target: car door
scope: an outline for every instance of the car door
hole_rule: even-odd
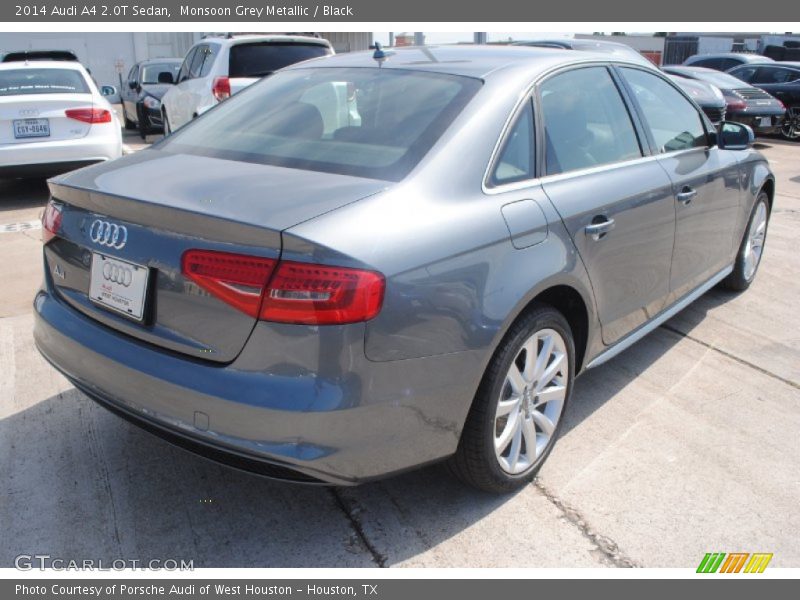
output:
[[[130,120],[135,122],[137,116],[136,107],[136,100],[138,93],[135,87],[137,83],[138,65],[134,65],[130,70],[122,90],[121,89],[122,100],[126,117]]]
[[[658,73],[633,67],[623,67],[618,70],[626,82],[646,130],[651,148],[672,182],[676,210],[675,242],[670,279],[670,304],[730,265],[735,251],[735,235],[740,203],[740,172],[735,153],[719,150],[700,111],[678,88]]]
[[[537,86],[538,126],[544,157],[541,165],[543,189],[561,216],[588,271],[593,289],[604,343],[612,344],[649,320],[661,310],[669,293],[669,277],[674,235],[675,211],[670,179],[655,158],[649,156],[636,119],[627,105],[617,78],[607,66],[583,66],[552,74]]]
[[[762,89],[775,97],[781,101],[787,109],[794,107],[800,106],[800,69],[795,69],[783,66],[760,66],[749,83]]]
[[[170,95],[170,103],[166,108],[172,129],[174,130],[186,123],[189,119],[191,114],[191,108],[188,104],[190,100],[191,73],[190,68],[194,60],[197,53],[198,47],[196,46],[189,50],[179,71],[174,90]]]
[[[200,108],[204,103],[210,92],[210,87],[201,76],[204,63],[209,54],[209,46],[206,44],[197,45],[196,51],[189,67],[189,76],[186,83],[187,96],[186,103],[185,123],[190,121],[200,113]]]

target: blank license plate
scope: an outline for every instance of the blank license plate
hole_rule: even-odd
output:
[[[13,121],[14,133],[15,138],[49,137],[50,135],[49,119],[22,119]]]
[[[90,287],[89,294],[92,301],[112,310],[141,321],[144,314],[145,302],[149,271],[147,267],[105,256],[99,253],[93,253],[90,280]]]
[[[772,118],[770,117],[763,117],[759,118],[759,126],[764,127],[768,127],[772,125]]]

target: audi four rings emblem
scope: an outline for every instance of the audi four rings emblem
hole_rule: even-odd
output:
[[[119,225],[106,221],[95,219],[90,226],[89,235],[92,242],[116,249],[121,249],[126,245],[128,234],[127,229],[124,225]]]
[[[102,271],[104,279],[121,285],[125,287],[129,287],[132,281],[133,276],[133,272],[131,268],[121,265],[107,262],[103,265],[103,269]]]

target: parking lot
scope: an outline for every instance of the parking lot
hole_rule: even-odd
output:
[[[439,567],[695,567],[706,552],[774,552],[771,567],[800,567],[800,323],[800,145],[768,138],[759,144],[777,174],[777,190],[766,251],[756,283],[741,296],[715,289],[620,356],[578,379],[562,437],[535,483],[509,497],[494,497],[474,492],[450,478],[440,465],[377,483],[346,489],[304,487],[272,482],[225,468],[177,449],[113,416],[78,392],[40,357],[33,345],[31,302],[41,276],[41,249],[36,222],[48,197],[43,181],[0,181],[0,518],[0,567],[12,566],[18,554],[44,554],[67,559],[186,559],[198,567],[434,566]],[[125,134],[126,152],[145,147],[136,134]]]

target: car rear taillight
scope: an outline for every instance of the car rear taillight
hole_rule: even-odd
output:
[[[63,206],[51,200],[48,203],[42,216],[42,221],[43,233],[42,238],[44,245],[52,239],[58,234],[61,226]]]
[[[270,259],[208,250],[189,250],[182,256],[182,272],[184,276],[222,301],[251,316],[267,321],[315,325],[353,323],[373,319],[381,309],[385,287],[385,278],[380,274],[373,271]]]
[[[111,112],[108,110],[100,108],[78,108],[76,109],[69,109],[65,110],[66,117],[83,122],[91,124],[110,123],[112,120]]]
[[[737,111],[746,110],[747,106],[743,99],[739,96],[734,94],[725,93],[724,96],[726,103],[727,107],[727,111]]]
[[[373,271],[285,261],[281,261],[267,289],[261,309],[260,318],[264,320],[300,324],[332,324],[351,323],[369,320],[376,316],[381,309],[385,287],[385,278],[380,274]]]
[[[229,77],[222,76],[214,79],[212,86],[212,93],[215,99],[220,102],[230,97],[231,95],[231,89]]]
[[[184,253],[182,259],[182,271],[183,275],[216,297],[237,309],[255,318],[258,314],[262,296],[267,282],[275,266],[276,260],[230,253],[204,250],[189,250]]]

